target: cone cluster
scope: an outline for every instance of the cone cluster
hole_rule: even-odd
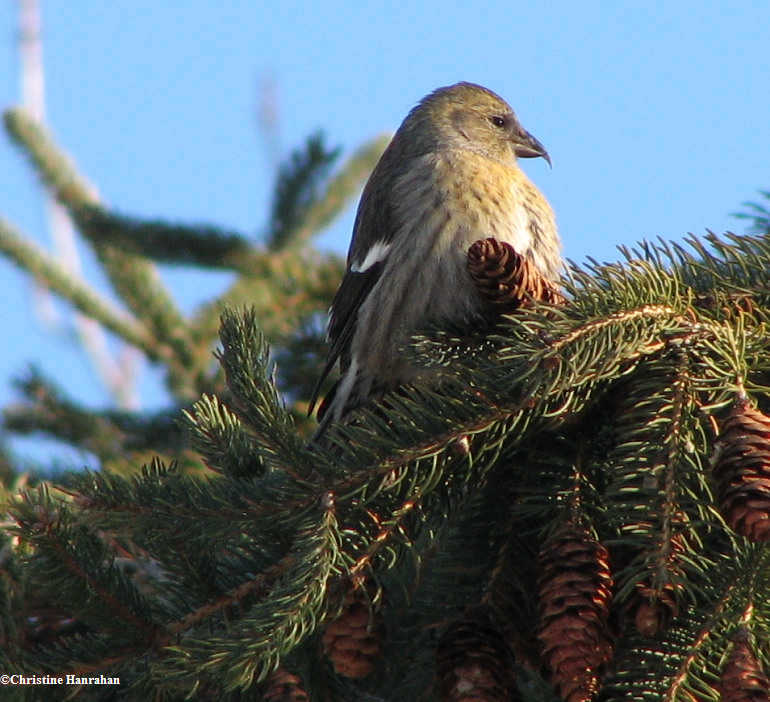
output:
[[[436,655],[438,699],[444,702],[508,702],[514,698],[515,686],[512,656],[501,634],[493,624],[486,607],[476,607],[466,612],[464,616],[450,625],[439,640]]]
[[[267,679],[262,697],[265,702],[308,702],[309,698],[299,677],[282,668],[277,668]]]
[[[766,702],[770,697],[770,682],[761,667],[751,648],[748,638],[743,632],[736,637],[732,652],[723,670],[720,681],[721,702]]]
[[[357,679],[366,677],[373,671],[377,661],[381,654],[383,630],[381,615],[372,611],[364,594],[358,590],[347,594],[341,615],[326,627],[322,639],[323,651],[333,665],[336,674],[349,678]]]
[[[746,400],[741,400],[734,405],[723,422],[717,442],[712,465],[720,511],[725,520],[735,532],[753,541],[759,542],[770,540],[770,417],[751,407]]]
[[[564,301],[554,284],[543,276],[532,262],[516,252],[510,244],[491,238],[475,241],[468,250],[468,269],[481,295],[495,310],[503,313],[514,311],[531,299],[554,303]]]
[[[613,582],[610,570],[608,550],[583,527],[569,522],[544,544],[539,557],[540,573],[538,580],[539,593],[540,625],[538,637],[543,649],[544,658],[551,672],[551,680],[566,702],[588,702],[599,689],[601,669],[611,656],[612,650],[607,627]]]

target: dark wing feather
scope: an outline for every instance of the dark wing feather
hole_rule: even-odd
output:
[[[310,415],[317,401],[321,386],[339,358],[343,372],[349,366],[349,346],[355,331],[358,314],[361,305],[381,276],[384,265],[384,260],[378,262],[361,272],[352,272],[351,267],[364,261],[367,253],[375,244],[388,244],[393,240],[394,224],[389,199],[389,189],[394,173],[394,165],[399,163],[398,140],[394,139],[386,149],[364,188],[357,213],[347,263],[348,269],[332,302],[328,336],[331,346],[324,369],[312,393],[309,410]],[[329,399],[324,404],[329,405]]]
[[[331,344],[326,363],[313,391],[310,402],[309,413],[312,413],[318,398],[321,386],[339,358],[344,371],[350,363],[346,353],[355,331],[358,311],[371,290],[379,279],[384,266],[383,262],[378,262],[364,272],[359,273],[351,272],[346,273],[332,303],[332,311],[328,333]]]
[[[332,306],[332,314],[328,334],[331,345],[327,359],[333,363],[340,356],[343,371],[348,367],[350,360],[347,356],[347,349],[355,331],[358,312],[364,301],[381,276],[384,266],[384,262],[378,262],[364,272],[348,272],[335,296]]]

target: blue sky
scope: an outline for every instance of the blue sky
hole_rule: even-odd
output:
[[[277,94],[279,147],[284,153],[319,127],[348,153],[376,134],[394,130],[414,103],[434,88],[464,79],[484,84],[509,100],[525,126],[545,144],[553,159],[552,171],[540,159],[523,165],[554,206],[568,257],[580,261],[587,256],[615,260],[615,246],[647,237],[681,238],[686,232],[744,230],[744,223],[729,216],[761,188],[770,188],[770,55],[767,48],[770,7],[766,2],[494,2],[471,8],[469,3],[421,2],[398,8],[386,2],[159,2],[155,0],[77,1],[42,0],[49,126],[106,202],[128,214],[224,225],[258,238],[270,200],[273,160],[256,118],[260,86],[271,81]],[[98,407],[110,402],[81,350],[68,334],[49,330],[35,318],[28,279],[0,258],[5,343],[0,348],[0,406],[14,399],[10,379],[33,361],[84,402]],[[30,170],[3,134],[0,138],[0,215],[48,247],[41,197]],[[0,106],[11,106],[20,100],[16,1],[0,2]],[[188,310],[223,286],[223,277],[163,269],[182,306]],[[323,246],[346,251],[353,211],[320,238]],[[141,384],[146,407],[164,403],[154,374],[147,370]],[[18,443],[22,453],[35,447]]]

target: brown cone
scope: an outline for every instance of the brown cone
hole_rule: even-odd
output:
[[[741,400],[734,405],[723,422],[712,459],[712,468],[720,511],[728,524],[738,534],[757,542],[770,540],[770,418],[758,410],[750,407],[747,401]]]
[[[478,607],[467,611],[463,617],[450,625],[439,640],[436,653],[438,699],[442,702],[508,702],[514,698],[515,686],[512,656],[501,634],[495,626],[486,607]]]
[[[265,682],[265,689],[262,699],[266,702],[308,702],[309,698],[303,687],[301,679],[282,668],[278,668],[269,676]]]
[[[514,311],[531,299],[554,303],[563,302],[564,298],[553,283],[542,276],[533,263],[516,252],[510,244],[491,238],[475,241],[468,250],[468,269],[480,293],[493,309],[502,313]]]
[[[722,672],[720,683],[721,698],[722,702],[767,702],[770,698],[770,682],[758,662],[752,650],[745,630],[736,635],[734,646],[730,656]]]
[[[612,649],[606,629],[613,583],[609,565],[609,554],[606,548],[592,537],[586,528],[567,522],[543,547],[540,554],[539,595],[540,626],[538,637],[552,675],[552,681],[566,702],[589,702],[599,689],[601,667],[610,660]]]
[[[638,602],[634,619],[636,628],[640,635],[650,638],[654,637],[668,628],[672,619],[676,617],[679,611],[679,594],[681,587],[668,582],[656,593],[653,588],[641,584],[638,588]]]
[[[358,590],[348,593],[341,613],[338,618],[328,624],[322,637],[322,643],[324,652],[331,662],[337,675],[356,679],[366,677],[372,672],[381,653],[381,643],[383,631],[381,614],[372,611],[364,593]]]
[[[634,615],[635,626],[640,635],[651,638],[668,629],[671,622],[678,614],[680,598],[684,588],[681,582],[684,572],[681,564],[686,551],[681,533],[675,533],[670,539],[668,545],[668,557],[665,562],[654,568],[654,573],[648,579],[637,584],[635,594],[630,603],[630,607]],[[664,551],[662,543],[659,551]],[[662,580],[668,578],[668,583]]]

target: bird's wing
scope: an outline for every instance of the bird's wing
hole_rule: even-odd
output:
[[[348,257],[347,270],[330,308],[328,337],[331,344],[326,363],[313,391],[308,412],[313,412],[323,382],[339,359],[343,371],[350,365],[349,348],[356,329],[358,313],[363,303],[381,276],[393,236],[392,216],[389,207],[382,204],[388,200],[376,192],[372,192],[371,183],[377,181],[372,177],[364,190],[354,226],[354,233]]]

